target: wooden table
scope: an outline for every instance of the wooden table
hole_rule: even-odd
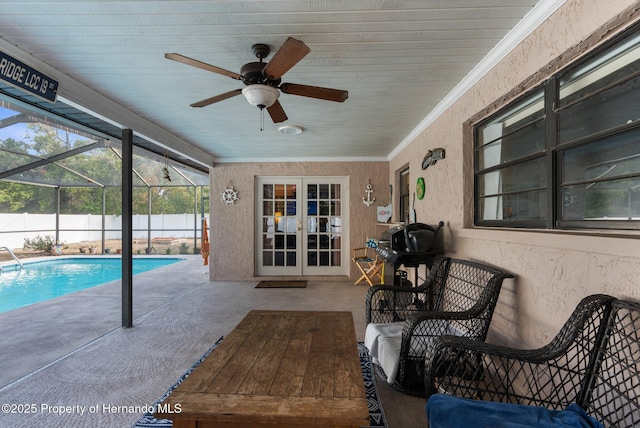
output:
[[[173,392],[163,403],[169,409],[181,408],[181,413],[155,413],[154,417],[172,419],[174,428],[237,427],[272,427],[287,428],[316,426],[331,427],[360,427],[369,425],[369,416],[358,352],[352,313],[345,312],[264,311],[251,311],[221,343]]]

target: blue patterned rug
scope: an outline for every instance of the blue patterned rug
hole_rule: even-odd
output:
[[[369,411],[371,427],[386,427],[386,421],[383,410],[380,406],[372,368],[371,361],[366,348],[363,343],[359,342],[358,348]],[[172,428],[172,424],[171,420],[163,419],[154,419],[151,413],[147,413],[134,424],[132,428]],[[169,396],[169,395],[218,345],[223,340],[222,336],[185,374],[170,388],[165,393],[162,397],[153,404],[154,408]]]

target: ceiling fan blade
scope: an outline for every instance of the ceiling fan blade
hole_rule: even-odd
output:
[[[267,108],[267,110],[274,123],[278,123],[286,121],[288,118],[281,105],[277,99],[276,101],[272,106]]]
[[[190,105],[192,107],[204,107],[217,102],[222,101],[242,93],[242,89],[237,89],[222,94],[199,101]]]
[[[284,83],[279,87],[284,93],[331,101],[338,102],[344,102],[348,97],[348,91],[321,87],[288,83]]]
[[[237,80],[241,80],[241,76],[237,73],[226,70],[191,58],[175,53],[166,53],[165,58],[175,61],[179,62],[195,67],[230,77]]]
[[[310,48],[302,41],[289,37],[263,69],[263,74],[271,79],[277,79],[281,77],[290,69],[310,52]]]

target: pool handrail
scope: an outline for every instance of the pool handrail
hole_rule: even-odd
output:
[[[0,247],[0,250],[4,249],[8,251],[11,256],[13,257],[20,267],[20,269],[23,269],[24,267],[20,260],[18,258],[13,252],[11,249],[5,246],[1,246],[3,247]],[[0,272],[2,272],[2,266],[0,266]]]

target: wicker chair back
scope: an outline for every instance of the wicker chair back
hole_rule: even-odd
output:
[[[402,391],[415,395],[424,396],[424,360],[426,351],[430,348],[435,337],[445,334],[454,334],[477,340],[485,340],[504,278],[514,277],[503,270],[478,262],[468,260],[445,258],[439,258],[435,262],[424,284],[420,287],[376,286],[369,289],[366,300],[366,323],[380,323],[403,322],[398,375],[393,386]]]
[[[458,396],[486,400],[540,406],[553,410],[563,410],[575,402],[607,427],[640,427],[640,303],[618,300],[606,295],[592,295],[583,299],[552,341],[539,349],[525,350],[502,347],[451,336],[438,338],[426,355],[425,382],[428,396],[439,391]],[[479,361],[476,365],[452,364],[451,361]]]

